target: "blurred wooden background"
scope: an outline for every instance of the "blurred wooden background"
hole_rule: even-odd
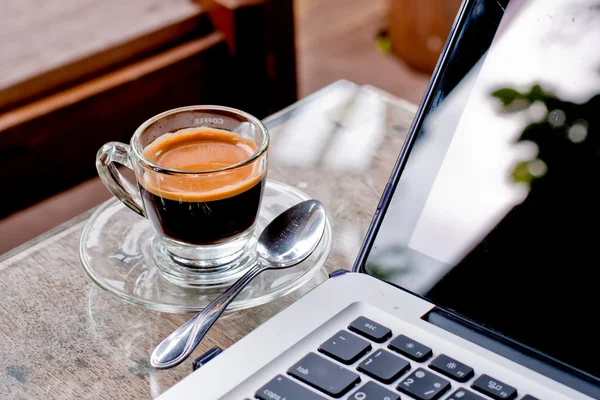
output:
[[[0,17],[0,175],[3,181],[0,228],[0,253],[5,251],[98,204],[111,196],[95,176],[93,156],[101,144],[109,140],[127,141],[136,126],[153,114],[180,105],[207,103],[227,104],[241,107],[262,117],[339,79],[374,85],[408,101],[419,102],[429,78],[428,74],[414,70],[399,58],[381,51],[375,44],[376,33],[388,26],[390,0],[183,0],[81,0],[77,2],[18,0],[7,0],[8,7]]]

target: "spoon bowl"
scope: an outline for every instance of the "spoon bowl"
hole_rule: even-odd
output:
[[[253,278],[262,272],[269,269],[282,269],[291,267],[305,260],[317,247],[324,233],[326,222],[325,210],[320,202],[316,200],[307,200],[289,208],[274,219],[264,230],[259,237],[256,250],[258,259],[256,264],[252,267],[237,281],[214,300],[205,308],[163,340],[154,350],[150,359],[150,365],[161,370],[176,366],[189,356],[229,304]]]
[[[308,200],[292,207],[282,213],[269,224],[260,235],[256,248],[259,261],[268,265],[270,269],[288,268],[301,262],[311,254],[318,244],[325,228],[325,212],[323,206],[317,200]]]

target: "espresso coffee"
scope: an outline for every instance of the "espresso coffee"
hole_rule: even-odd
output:
[[[160,166],[173,170],[183,171],[182,173],[169,175],[143,171],[144,176],[137,176],[147,215],[159,231],[167,237],[180,242],[197,245],[215,244],[247,230],[253,226],[259,210],[265,181],[264,174],[259,167],[260,159],[230,169],[226,168],[247,161],[258,149],[254,142],[227,131],[208,128],[190,128],[163,135],[147,146],[143,152],[144,158]]]

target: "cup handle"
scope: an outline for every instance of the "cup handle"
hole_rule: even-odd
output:
[[[131,209],[145,218],[145,213],[142,200],[139,192],[136,186],[123,177],[114,164],[115,162],[123,165],[133,170],[133,166],[130,154],[130,146],[119,142],[108,142],[99,150],[96,156],[96,167],[100,178],[109,191]]]

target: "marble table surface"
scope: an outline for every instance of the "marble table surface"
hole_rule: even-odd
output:
[[[0,399],[142,399],[156,397],[192,371],[192,360],[214,346],[226,348],[325,279],[330,272],[339,269],[351,269],[416,110],[416,106],[369,86],[360,86],[347,81],[338,81],[265,120],[271,134],[269,177],[295,187],[324,204],[332,226],[333,246],[324,267],[312,280],[299,289],[275,301],[248,309],[224,314],[187,361],[170,370],[158,371],[149,367],[149,354],[160,341],[189,318],[192,314],[172,314],[155,311],[129,303],[101,290],[86,277],[79,260],[78,245],[81,232],[93,209],[0,257]]]

